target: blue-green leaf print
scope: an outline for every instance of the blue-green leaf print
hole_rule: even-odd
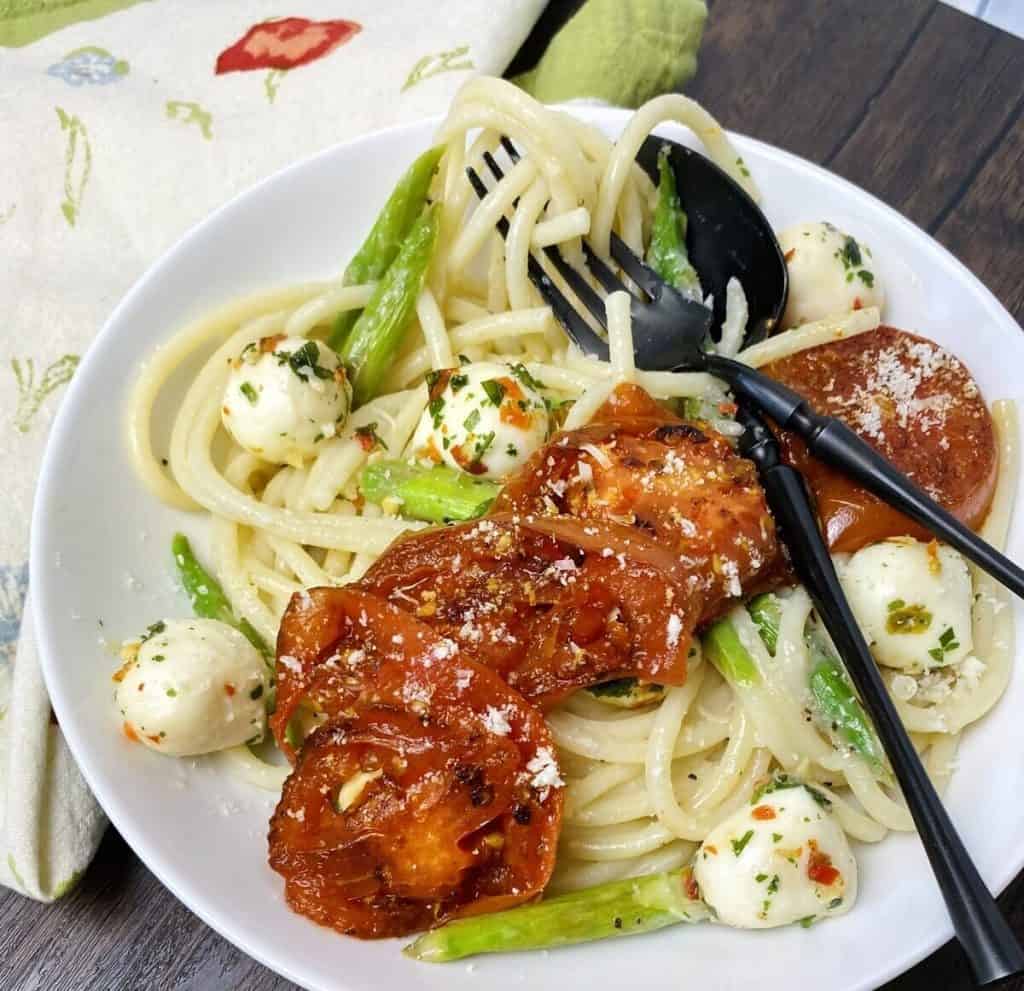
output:
[[[13,656],[21,624],[28,583],[28,564],[26,562],[18,565],[0,564],[0,659]]]
[[[10,367],[15,377],[19,395],[17,407],[14,418],[14,425],[19,432],[26,433],[30,430],[32,421],[45,399],[56,389],[70,381],[79,363],[79,355],[65,354],[51,363],[43,370],[40,381],[36,384],[35,363],[32,358],[19,359],[14,357],[10,361]]]

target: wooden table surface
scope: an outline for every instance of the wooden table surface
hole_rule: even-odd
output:
[[[731,128],[785,148],[833,170],[885,200],[943,243],[985,282],[1020,323],[1024,315],[1024,42],[931,0],[709,0],[710,16],[697,77],[687,91]],[[0,988],[4,991],[75,991],[79,989],[177,991],[291,991],[295,987],[246,957],[198,920],[158,883],[112,828],[78,890],[57,905],[42,906],[7,892],[0,894]],[[969,989],[970,981],[958,947],[949,944],[886,990]],[[1024,886],[1019,878],[1001,902],[1024,939]],[[1024,979],[1006,986],[1024,991]]]

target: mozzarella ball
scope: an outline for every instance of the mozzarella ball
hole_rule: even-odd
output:
[[[972,651],[972,584],[966,561],[956,550],[935,543],[927,544],[908,538],[897,538],[868,546],[854,553],[841,570],[840,579],[854,613],[878,662],[888,667],[922,671],[932,667],[958,663]]]
[[[227,430],[242,447],[266,461],[298,467],[317,454],[322,441],[335,435],[343,425],[351,408],[352,390],[339,358],[330,347],[317,341],[276,336],[250,344],[232,361],[222,405],[222,420]]]
[[[857,309],[873,306],[881,308],[884,303],[884,291],[876,274],[870,248],[827,222],[801,224],[783,231],[778,238],[787,264],[789,276],[789,295],[783,322],[783,330],[828,317],[838,317]]]
[[[413,455],[421,460],[447,464],[473,475],[502,479],[518,469],[546,440],[549,428],[548,410],[537,383],[522,365],[494,362],[480,362],[436,373],[428,379],[431,399],[414,435]]]
[[[769,928],[844,914],[854,905],[857,893],[857,866],[845,834],[828,809],[828,802],[804,786],[781,777],[764,793],[716,826],[701,844],[694,863],[694,875],[703,898],[722,923],[741,928]]]
[[[175,756],[198,755],[232,747],[263,736],[266,722],[266,695],[269,672],[260,654],[239,631],[219,621],[207,619],[167,620],[155,624],[140,644],[136,656],[119,673],[116,701],[125,722],[125,733],[159,752]]]

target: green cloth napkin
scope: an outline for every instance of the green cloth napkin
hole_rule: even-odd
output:
[[[656,95],[680,90],[694,76],[707,10],[704,0],[588,0],[555,36],[537,65],[513,80],[529,93],[545,103],[562,102],[578,98],[593,98],[633,109]]]

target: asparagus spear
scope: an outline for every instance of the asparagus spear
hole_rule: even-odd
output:
[[[432,204],[417,218],[396,257],[379,282],[367,305],[340,347],[339,354],[349,369],[356,404],[363,404],[376,395],[402,341],[412,316],[433,255],[439,224],[439,204]]]
[[[176,533],[172,540],[172,552],[182,584],[188,594],[195,613],[201,617],[219,620],[239,630],[265,658],[272,664],[274,654],[260,635],[246,619],[236,617],[222,588],[217,580],[205,570],[195,557],[188,540],[182,533]]]
[[[439,465],[425,468],[399,461],[381,461],[367,466],[362,473],[360,488],[366,499],[378,504],[389,498],[400,499],[402,516],[432,522],[443,522],[472,519],[484,515],[500,490],[500,484],[478,479],[446,466]]]
[[[777,645],[778,633],[781,615],[781,610],[776,596],[770,593],[765,593],[757,596],[747,604],[748,611],[758,627],[761,638],[770,654],[774,656]]]
[[[677,870],[608,883],[506,911],[458,920],[422,935],[403,951],[415,959],[427,962],[446,962],[477,954],[546,948],[652,931],[683,922],[696,923],[710,918],[709,910],[699,898],[690,897],[697,892],[689,866]]]
[[[689,260],[686,245],[687,218],[677,192],[675,175],[670,162],[668,149],[664,146],[658,155],[658,170],[659,174],[658,197],[654,213],[651,236],[646,258],[648,264],[669,284],[691,299],[702,301],[703,295],[698,275]]]
[[[885,766],[884,752],[867,715],[856,696],[843,667],[820,632],[811,629],[805,637],[811,656],[810,691],[817,712],[824,724],[863,757],[872,769],[882,777],[888,778],[889,773]],[[708,655],[726,679],[741,684],[752,684],[758,679],[753,660],[740,642],[731,624],[726,618],[710,629],[707,636],[715,635]],[[757,596],[747,606],[769,651],[773,656],[776,650],[781,610],[776,596],[770,593]],[[728,630],[718,629],[727,623]]]
[[[703,641],[704,650],[709,659],[726,680],[733,684],[744,686],[757,684],[761,679],[755,661],[743,645],[733,624],[727,617],[716,623],[706,631]]]
[[[813,630],[805,636],[812,662],[810,681],[811,694],[822,717],[830,728],[863,757],[876,773],[888,778],[890,774],[885,766],[884,752],[868,717],[854,691],[843,666],[821,634]]]
[[[425,152],[415,160],[396,186],[377,218],[367,238],[348,264],[343,277],[343,284],[351,285],[380,280],[397,256],[404,240],[423,210],[431,181],[443,152],[443,146],[438,146]],[[361,312],[350,310],[339,314],[328,340],[331,347],[339,351]]]

